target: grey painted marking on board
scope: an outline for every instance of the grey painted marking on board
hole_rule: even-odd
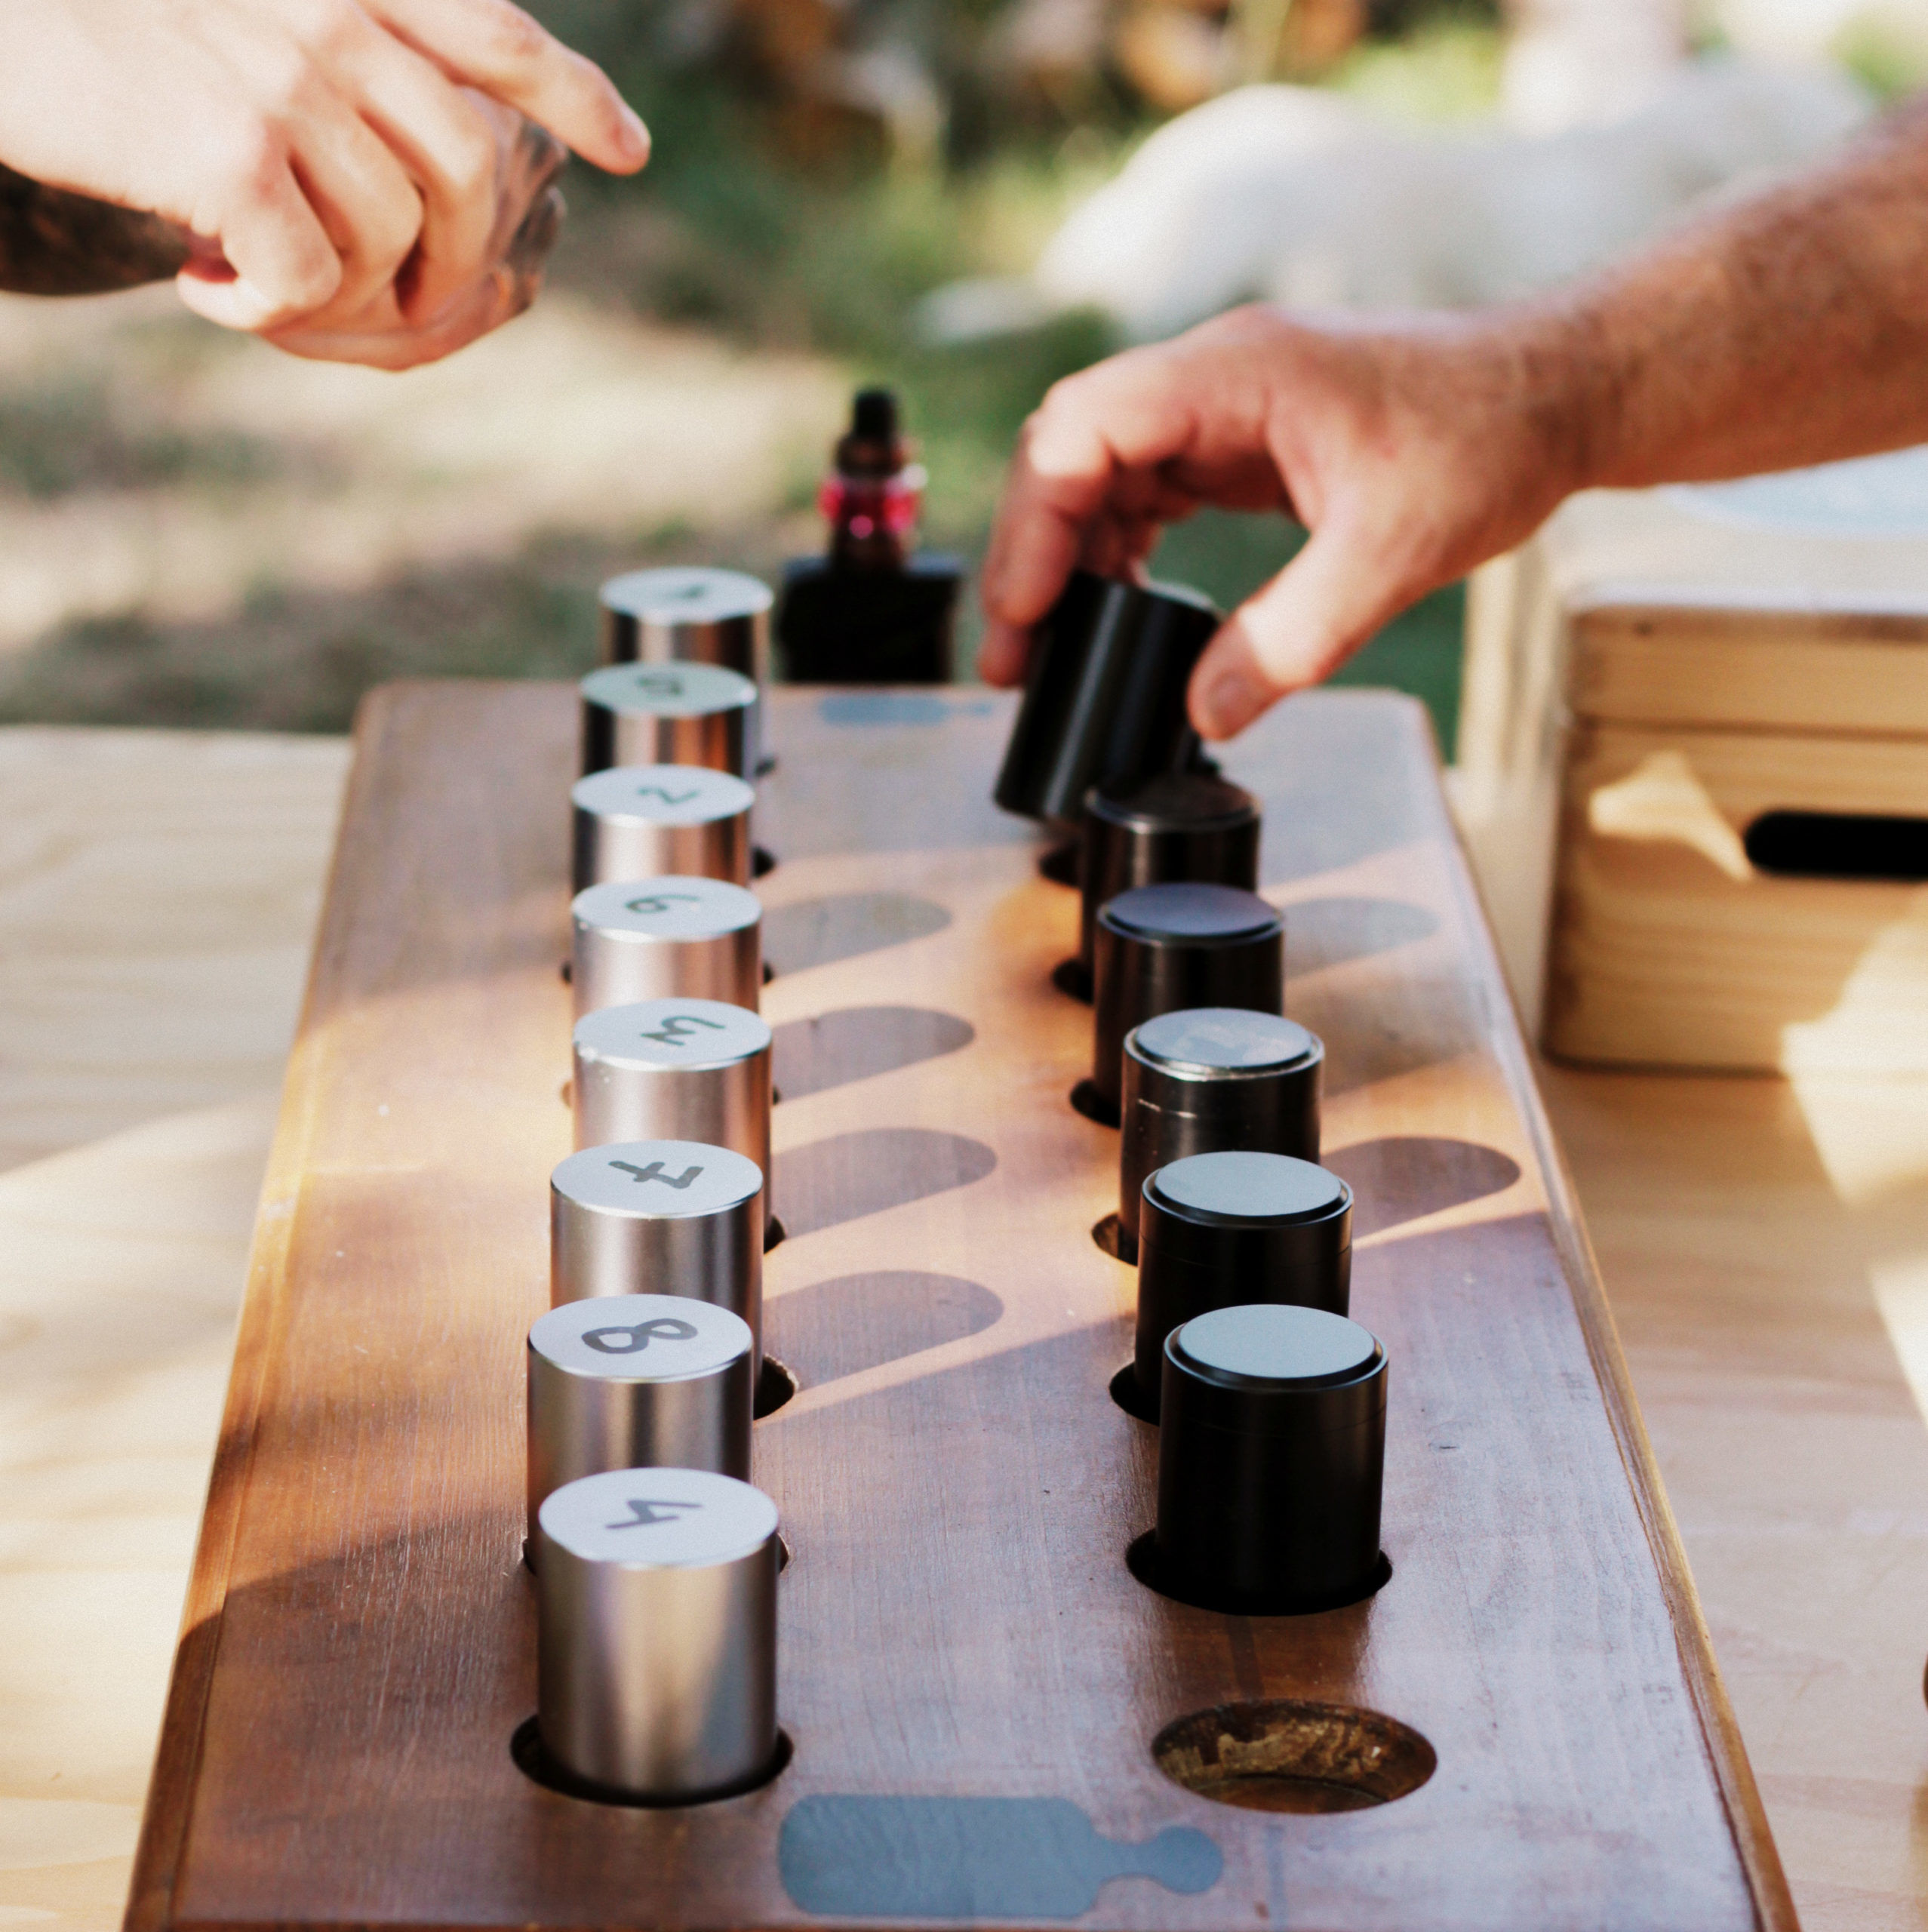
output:
[[[1063,1798],[814,1795],[801,1799],[786,1817],[779,1838],[779,1866],[788,1895],[799,1908],[813,1913],[904,1919],[1075,1919],[1091,1909],[1103,1885],[1115,1878],[1147,1877],[1176,1894],[1200,1894],[1218,1882],[1224,1864],[1219,1846],[1201,1831],[1170,1826],[1140,1844],[1105,1838],[1079,1806]]]

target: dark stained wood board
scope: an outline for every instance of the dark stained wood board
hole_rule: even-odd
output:
[[[1116,1139],[1066,1104],[1090,1055],[1091,1017],[1047,981],[1075,938],[1075,896],[1038,876],[1034,835],[987,802],[1011,706],[983,692],[779,692],[756,832],[781,862],[763,881],[778,1050],[775,1188],[792,1237],[768,1257],[768,1339],[802,1392],[757,1429],[755,1478],[776,1498],[795,1557],[782,1583],[780,1714],[796,1756],[763,1791],[678,1813],[603,1808],[538,1788],[512,1764],[508,1740],[534,1706],[533,1592],[521,1567],[523,1336],[546,1303],[546,1173],[568,1148],[565,852],[577,718],[566,688],[462,683],[393,686],[371,697],[260,1220],[232,1389],[130,1906],[129,1925],[749,1928],[827,1923],[792,1902],[776,1859],[780,1829],[801,1799],[829,1794],[1069,1799],[1115,1841],[1193,1826],[1223,1854],[1219,1881],[1188,1896],[1142,1876],[1114,1878],[1081,1923],[1124,1928],[1792,1927],[1794,1918],[1478,906],[1444,812],[1423,712],[1388,694],[1315,693],[1283,706],[1231,750],[1228,770],[1266,798],[1265,889],[1287,909],[1288,1010],[1327,1042],[1327,1158],[1358,1191],[1353,1307],[1391,1355],[1384,1542],[1395,1575],[1370,1602],[1302,1619],[1232,1619],[1171,1604],[1131,1579],[1124,1550],[1151,1520],[1156,1435],[1113,1406],[1105,1383],[1129,1352],[1133,1279],[1088,1233],[1116,1199]],[[1439,1755],[1429,1783],[1377,1810],[1280,1817],[1216,1804],[1166,1780],[1148,1747],[1167,1721],[1219,1703],[1284,1696],[1361,1705],[1417,1728]]]

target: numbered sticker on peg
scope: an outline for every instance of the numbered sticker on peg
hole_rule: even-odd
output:
[[[632,1567],[686,1569],[729,1564],[754,1552],[775,1537],[779,1517],[773,1502],[746,1483],[709,1472],[687,1469],[622,1469],[580,1478],[555,1490],[541,1503],[538,1518],[542,1535],[583,1561]]]
[[[600,601],[605,611],[631,620],[632,624],[676,627],[760,617],[769,612],[774,601],[772,592],[761,580],[742,572],[702,566],[670,566],[627,573],[608,580],[601,586]]]
[[[621,715],[693,717],[755,706],[757,697],[755,683],[740,672],[719,664],[688,663],[631,663],[610,665],[581,679],[580,692],[585,703]]]
[[[769,1173],[771,1029],[756,1013],[726,1001],[693,997],[670,997],[603,1008],[584,1016],[575,1026],[570,1096],[578,1148],[614,1142],[660,1139],[693,1140],[734,1148]]]
[[[748,889],[724,881],[693,876],[669,875],[598,884],[577,894],[571,906],[577,927],[612,935],[632,935],[639,941],[675,942],[715,939],[756,926],[761,918],[761,904]]]
[[[769,1052],[773,1037],[770,1026],[758,1014],[728,1003],[692,997],[663,998],[601,1009],[577,1023],[573,1042],[580,1067],[596,1065],[675,1072],[733,1065]]]
[[[532,1524],[543,1499],[564,1482],[613,1468],[642,1468],[666,1464],[745,1477],[749,1473],[755,1374],[755,1337],[747,1322],[728,1308],[685,1296],[650,1294],[594,1298],[558,1306],[533,1324],[527,1341],[528,1500]]]
[[[645,1294],[574,1302],[551,1309],[530,1329],[530,1346],[547,1362],[570,1374],[607,1380],[680,1380],[712,1374],[751,1353],[753,1337],[746,1322],[724,1307],[684,1297]]]
[[[602,1354],[636,1354],[647,1349],[652,1340],[686,1341],[694,1339],[698,1332],[693,1324],[678,1317],[660,1317],[632,1324],[592,1329],[581,1337],[587,1347]]]
[[[605,825],[696,826],[729,820],[749,813],[755,800],[752,787],[727,772],[696,765],[616,765],[580,780],[571,789],[574,807]]]
[[[756,1162],[729,1149],[693,1141],[658,1140],[591,1146],[570,1155],[555,1169],[551,1182],[556,1193],[574,1207],[597,1214],[648,1218],[711,1216],[729,1211],[758,1196],[764,1187],[764,1171]]]

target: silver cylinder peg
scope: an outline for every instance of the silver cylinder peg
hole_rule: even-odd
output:
[[[756,1162],[767,1179],[770,1171],[771,1029],[759,1015],[740,1007],[704,999],[666,999],[604,1008],[585,1017],[575,1025],[571,1091],[576,1146],[583,1149],[613,1142],[664,1139],[694,1140],[730,1149]]]
[[[755,1341],[753,1369],[761,1374],[761,1268],[766,1214],[763,1171],[756,1163],[728,1149],[690,1140],[657,1139],[596,1146],[571,1154],[553,1170],[551,1183],[551,1301],[554,1307],[588,1299],[648,1294],[687,1297],[728,1309],[748,1324]]]
[[[753,1338],[747,1323],[728,1309],[686,1297],[645,1294],[573,1302],[552,1309],[534,1323],[527,1339],[527,1494],[530,1537],[542,1501],[563,1484],[610,1470],[669,1466],[707,1470],[745,1480],[749,1476],[753,1400]]]
[[[579,892],[572,903],[571,985],[577,1017],[606,1007],[666,998],[696,996],[757,1010],[761,986],[761,904],[752,892],[733,884],[691,875],[672,875],[607,883]]]
[[[760,694],[768,683],[772,592],[761,580],[743,573],[702,566],[635,571],[610,580],[601,589],[603,657],[606,663],[696,663],[721,666],[751,680]],[[745,748],[746,777],[761,770],[764,746],[760,707],[751,720]]]
[[[690,662],[722,666],[760,684],[767,677],[772,592],[761,580],[743,573],[706,567],[669,567],[627,573],[606,581],[601,588],[602,662],[605,663]]]
[[[605,667],[582,679],[582,771],[586,776],[620,764],[666,764],[700,766],[744,778],[753,772],[760,701],[757,686],[750,678],[724,666],[698,663],[624,663]]]
[[[612,766],[580,780],[573,788],[573,887],[577,892],[601,883],[677,875],[700,876],[747,887],[752,868],[751,813],[755,795],[749,784],[727,774],[693,765]]]
[[[749,1786],[773,1772],[778,1761],[776,1629],[779,1546],[776,1505],[749,1484],[705,1470],[666,1469],[618,1471],[583,1478],[555,1490],[540,1506],[535,1541],[538,1614],[538,1724],[546,1749],[569,1773],[617,1794],[666,1803],[691,1802]]]

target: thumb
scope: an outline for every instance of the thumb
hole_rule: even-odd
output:
[[[1407,585],[1363,531],[1336,516],[1324,520],[1291,563],[1239,606],[1218,632],[1196,666],[1189,684],[1188,709],[1192,722],[1207,739],[1234,736],[1279,698],[1327,676],[1426,586]]]

